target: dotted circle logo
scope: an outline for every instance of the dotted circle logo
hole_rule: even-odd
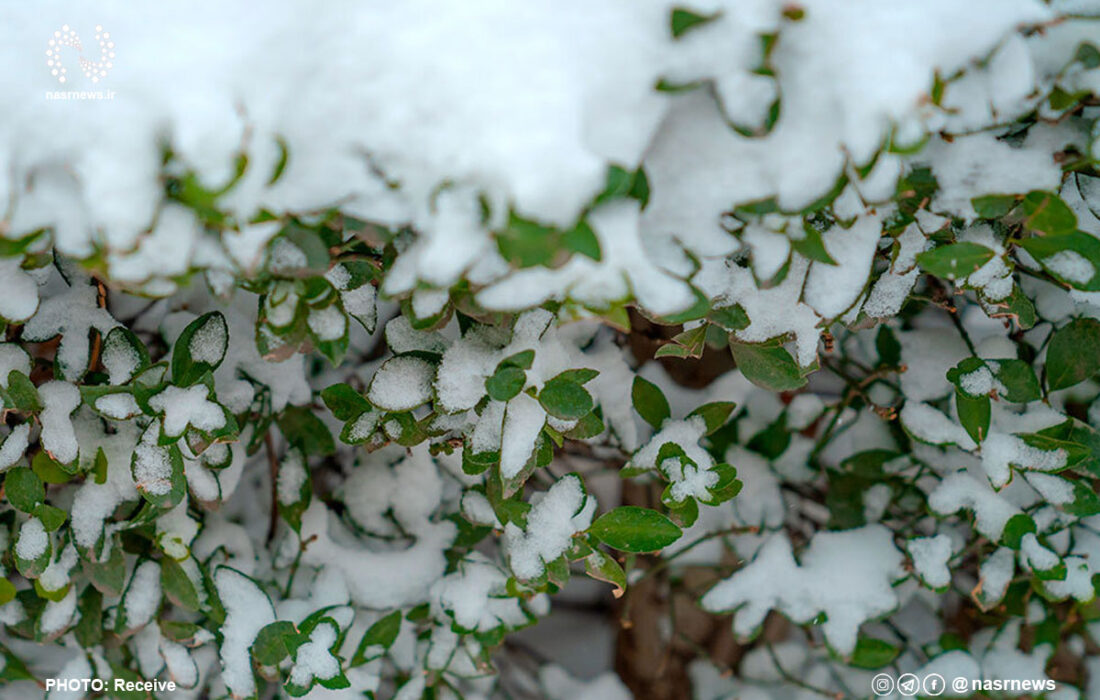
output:
[[[78,63],[85,78],[95,83],[106,77],[113,66],[115,55],[115,44],[110,34],[100,25],[95,26],[95,41],[99,49],[99,60],[92,60],[84,55],[84,46],[77,32],[66,23],[48,39],[46,51],[46,64],[52,76],[62,85],[70,82],[71,76],[61,57],[61,47],[74,48],[78,53]]]

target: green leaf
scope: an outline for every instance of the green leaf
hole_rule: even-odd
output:
[[[1054,332],[1048,346],[1045,371],[1048,386],[1051,391],[1063,389],[1077,384],[1095,375],[1100,369],[1100,321],[1089,318],[1081,318],[1073,321]]]
[[[605,430],[605,424],[597,410],[593,410],[579,420],[575,426],[565,434],[565,437],[577,440],[583,440],[598,436]]]
[[[747,448],[769,459],[776,459],[786,451],[791,441],[791,432],[787,427],[787,414],[783,411],[777,418],[751,437],[746,444]]]
[[[975,442],[980,444],[988,434],[991,416],[991,403],[989,395],[973,398],[960,389],[956,389],[956,405],[960,422],[968,434]]]
[[[16,589],[9,579],[5,578],[0,578],[0,606],[4,605],[14,599],[16,594]]]
[[[543,408],[551,415],[566,420],[573,420],[580,419],[591,411],[594,405],[591,395],[579,384],[560,375],[546,382],[539,394],[538,399]]]
[[[698,407],[688,414],[688,418],[698,416],[702,418],[706,426],[706,430],[705,434],[709,435],[723,426],[729,419],[736,407],[736,403],[732,402],[719,401],[704,404]]]
[[[599,371],[587,368],[577,368],[563,371],[557,375],[557,378],[574,382],[578,384],[582,385],[593,379],[599,375]]]
[[[18,370],[10,370],[8,377],[7,392],[11,399],[16,410],[25,413],[37,413],[42,410],[42,404],[35,386],[27,376]]]
[[[1089,517],[1095,515],[1100,514],[1100,496],[1089,486],[1083,481],[1075,481],[1073,487],[1074,500],[1067,504],[1061,506],[1064,511],[1078,517]]]
[[[502,367],[513,367],[526,370],[532,367],[535,354],[534,350],[528,349],[509,356],[500,361],[498,365],[498,369]]]
[[[1041,399],[1041,388],[1038,378],[1029,363],[1017,359],[986,361],[996,378],[1006,390],[1001,398],[1014,403],[1025,403]]]
[[[494,374],[485,380],[485,387],[489,396],[496,401],[507,401],[513,398],[521,392],[526,383],[526,375],[523,369],[513,366],[498,367]]]
[[[700,358],[704,352],[707,333],[707,325],[703,324],[678,334],[672,338],[672,342],[661,346],[656,352],[655,357],[662,357],[666,356]]]
[[[893,662],[901,652],[900,648],[885,641],[873,638],[861,637],[858,641],[849,661],[850,666],[870,670],[881,668]]]
[[[326,456],[335,452],[335,444],[331,433],[323,422],[307,408],[295,406],[287,406],[279,416],[276,421],[280,430],[291,445],[299,448],[308,455],[317,455]]]
[[[737,366],[748,380],[759,386],[775,392],[790,391],[804,386],[807,382],[795,360],[783,346],[778,344],[750,344],[738,342],[731,338],[730,347]]]
[[[41,503],[33,509],[33,515],[41,521],[46,532],[54,532],[65,522],[68,516],[67,511],[44,503]]]
[[[657,551],[675,542],[682,534],[682,530],[666,517],[654,510],[633,506],[621,506],[599,517],[587,531],[592,535],[609,546],[619,550],[639,553]]]
[[[741,305],[735,303],[734,305],[715,308],[711,310],[708,316],[710,320],[728,331],[733,331],[742,330],[750,325],[751,321]]]
[[[658,386],[640,376],[635,376],[632,387],[632,402],[635,409],[644,420],[656,429],[660,429],[661,425],[670,417],[671,411],[668,401]]]
[[[1022,538],[1027,534],[1032,534],[1038,531],[1033,519],[1028,515],[1021,513],[1017,513],[1010,518],[1006,524],[1001,537],[1001,543],[1005,546],[1015,550],[1020,549]]]
[[[801,239],[791,239],[790,244],[792,249],[808,259],[830,265],[837,265],[836,261],[830,256],[824,245],[821,231],[816,227],[808,223],[803,223],[804,237]]]
[[[609,583],[617,587],[612,591],[615,598],[621,597],[627,585],[626,575],[622,567],[610,556],[597,550],[585,557],[585,573],[591,578]]]
[[[68,472],[65,467],[54,460],[44,449],[36,453],[32,461],[32,469],[44,483],[53,484],[66,483],[74,476]],[[102,448],[97,449],[97,458],[102,452]]]
[[[841,462],[841,466],[844,471],[853,475],[868,479],[880,480],[883,476],[883,466],[888,462],[902,455],[897,451],[885,449],[873,449],[859,452],[848,457]]]
[[[686,8],[680,7],[674,7],[671,12],[670,19],[670,27],[671,33],[674,39],[678,39],[689,31],[713,21],[719,17],[720,13],[708,14],[701,14]]]
[[[189,386],[199,381],[205,373],[214,371],[222,363],[228,343],[228,327],[225,319],[221,312],[215,311],[203,315],[191,322],[184,330],[174,344],[171,364],[173,383],[183,387]],[[193,352],[198,353],[197,357],[193,356]]]
[[[79,644],[85,648],[93,647],[102,641],[104,625],[102,618],[102,604],[103,598],[102,593],[93,586],[87,586],[81,595],[78,603],[79,621],[73,628],[73,632]]]
[[[161,564],[161,585],[164,595],[176,606],[193,611],[198,611],[201,603],[200,595],[195,583],[188,575],[180,563],[170,557],[163,557]]]
[[[1014,321],[1020,330],[1027,330],[1034,327],[1038,319],[1034,303],[1023,293],[1018,284],[1014,284],[1012,292],[1007,299],[994,303],[984,303],[988,314],[993,318],[1006,317]]]
[[[602,259],[599,241],[595,233],[587,222],[582,220],[574,227],[563,234],[562,241],[565,248],[571,251],[585,256],[598,262]]]
[[[367,653],[371,647],[380,647],[387,649],[392,646],[400,631],[402,619],[400,610],[395,610],[371,625],[364,634],[357,647],[349,666],[354,667],[362,664],[374,657],[373,655],[368,658]]]
[[[106,596],[117,597],[123,593],[126,580],[126,559],[121,547],[113,546],[106,561],[102,562],[94,561],[90,558],[81,557],[84,571],[92,585]]]
[[[324,403],[338,420],[346,421],[353,420],[365,412],[371,410],[372,406],[366,398],[347,384],[342,383],[329,386],[321,392],[321,397]]]
[[[36,507],[45,501],[45,489],[41,480],[31,469],[24,467],[9,470],[4,481],[4,490],[11,505],[18,510],[28,514],[33,513]]]
[[[1060,281],[1076,289],[1091,292],[1100,291],[1100,239],[1082,231],[1074,231],[1062,235],[1027,238],[1017,243],[1039,261],[1050,274]]]
[[[250,647],[251,656],[259,666],[273,667],[278,665],[300,646],[298,630],[292,622],[285,620],[278,620],[267,625],[260,630]]]
[[[881,364],[887,367],[896,367],[900,365],[901,351],[901,346],[892,330],[887,325],[881,325],[876,333],[875,344],[876,348]]]
[[[1015,208],[1020,199],[1017,195],[995,194],[972,198],[971,203],[978,216],[985,219],[999,219],[1007,215],[1011,210]]]
[[[938,277],[951,280],[966,277],[979,269],[993,258],[994,251],[984,246],[971,242],[958,242],[921,253],[917,256],[917,262],[923,270]]]
[[[1024,225],[1031,230],[1051,236],[1055,236],[1074,232],[1077,227],[1076,217],[1072,210],[1057,194],[1041,191],[1032,191],[1023,198],[1020,205],[1020,211],[1024,217]]]

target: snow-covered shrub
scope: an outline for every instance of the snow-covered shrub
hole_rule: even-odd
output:
[[[2,5],[0,24],[21,29],[0,46],[7,81],[0,118],[0,425],[1,679],[21,698],[50,678],[172,679],[190,697],[347,694],[376,697],[626,697],[611,675],[583,684],[552,664],[505,683],[497,663],[511,633],[539,622],[570,577],[592,576],[629,605],[632,587],[644,583],[732,617],[739,650],[730,659],[699,652],[690,672],[697,698],[865,697],[878,669],[991,679],[1053,677],[1063,683],[1050,697],[1100,696],[1096,586],[1100,560],[1100,94],[1100,6],[1089,0],[824,0],[531,2],[265,3],[246,10],[206,0],[184,3]],[[55,23],[108,28],[118,45],[108,100],[63,99],[41,55]]]

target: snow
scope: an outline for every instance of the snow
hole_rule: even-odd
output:
[[[1096,271],[1092,263],[1085,257],[1073,250],[1061,250],[1043,259],[1043,265],[1060,277],[1072,283],[1081,284],[1086,284],[1095,276]]]
[[[500,447],[500,473],[505,479],[513,478],[521,472],[531,457],[538,438],[546,422],[546,413],[539,402],[527,394],[521,393],[506,403]]]
[[[954,138],[949,144],[935,136],[923,150],[920,158],[929,162],[939,185],[939,190],[931,206],[933,212],[956,215],[971,220],[977,217],[970,200],[988,194],[1023,194],[1036,189],[1056,190],[1061,180],[1061,170],[1047,149],[1022,147],[1016,148],[988,133],[982,132]]]
[[[958,377],[959,386],[965,393],[972,397],[979,397],[985,395],[989,395],[994,389],[994,378],[992,373],[988,367],[983,366],[971,372],[963,374]]]
[[[706,433],[706,422],[698,416],[677,421],[667,421],[645,446],[638,450],[631,459],[630,466],[645,469],[653,469],[658,466],[657,460],[661,447],[667,443],[677,444],[683,450],[687,457],[703,468],[708,468],[714,465],[714,460],[706,450],[700,446],[699,442]]]
[[[72,587],[60,601],[48,601],[39,619],[39,631],[45,636],[51,636],[60,632],[67,628],[73,618],[77,603],[77,592],[76,587]]]
[[[406,411],[416,407],[430,400],[432,396],[432,383],[435,373],[435,368],[423,359],[410,356],[398,356],[386,361],[377,371],[371,381],[367,394],[368,400],[377,407],[390,411]]]
[[[0,279],[5,280],[5,294],[0,296],[0,318],[15,323],[21,322],[33,316],[39,304],[38,287],[33,277],[21,268],[21,257],[0,259]]]
[[[1014,435],[991,431],[987,439],[982,444],[982,465],[994,486],[1000,487],[1007,483],[1011,475],[1011,467],[1015,466],[1020,468],[1048,472],[1056,471],[1065,467],[1068,457],[1064,449],[1044,450],[1028,445],[1024,440]]]
[[[346,331],[347,319],[342,310],[335,304],[318,309],[310,310],[307,320],[310,329],[321,341],[335,341],[343,337]]]
[[[339,630],[331,621],[321,621],[311,632],[308,641],[299,646],[294,657],[294,664],[289,675],[289,682],[300,687],[309,687],[315,679],[325,680],[333,678],[340,673],[340,661],[331,653],[330,648],[336,643]]]
[[[276,491],[279,504],[287,506],[297,503],[301,498],[300,490],[307,480],[308,476],[304,463],[304,459],[300,451],[296,449],[288,451],[280,463],[276,483]]]
[[[934,589],[940,589],[946,587],[950,582],[950,571],[948,567],[948,562],[952,553],[952,546],[950,537],[945,534],[940,534],[933,537],[911,539],[907,543],[907,549],[913,561],[915,571],[926,584]]]
[[[20,558],[26,561],[33,561],[46,552],[49,546],[49,536],[46,532],[41,521],[33,517],[25,522],[19,529],[19,536],[15,545],[15,554]]]
[[[678,457],[665,459],[660,466],[662,472],[669,478],[671,487],[670,496],[675,502],[682,502],[689,498],[708,499],[709,494],[708,490],[716,484],[719,478],[716,472],[695,465],[685,464]]]
[[[477,632],[524,626],[548,601],[508,596],[508,580],[537,578],[590,525],[597,504],[567,471],[596,469],[588,485],[614,500],[618,484],[608,465],[660,470],[676,499],[703,498],[716,479],[701,420],[680,418],[704,400],[737,400],[739,444],[786,411],[792,444],[773,461],[735,445],[726,454],[745,486],[730,506],[702,509],[697,534],[742,525],[762,532],[717,539],[698,549],[716,563],[727,546],[751,561],[706,595],[707,606],[736,610],[737,632],[751,632],[771,609],[820,629],[776,645],[797,678],[833,691],[868,687],[862,672],[835,665],[819,638],[844,655],[864,624],[905,605],[890,622],[932,655],[943,601],[904,578],[902,545],[928,586],[973,585],[973,572],[948,568],[953,549],[970,552],[969,510],[979,535],[996,543],[1012,514],[1031,512],[1044,535],[1023,542],[1022,576],[1064,555],[1067,579],[1042,583],[1048,595],[1084,599],[1092,581],[1084,526],[1062,509],[1074,496],[1065,451],[1030,448],[1020,435],[1046,427],[1032,409],[994,401],[992,429],[980,450],[957,422],[946,371],[973,353],[936,303],[889,322],[903,347],[901,375],[882,370],[859,401],[897,410],[914,449],[886,470],[926,493],[934,515],[899,533],[874,524],[854,531],[822,532],[829,510],[798,495],[820,479],[807,465],[833,468],[852,452],[906,442],[884,416],[835,404],[846,388],[822,370],[805,393],[780,399],[754,388],[734,369],[701,391],[685,389],[661,372],[675,416],[652,435],[630,408],[629,385],[642,356],[593,318],[634,301],[643,317],[683,310],[701,290],[715,306],[740,305],[750,321],[734,338],[747,343],[781,337],[804,368],[816,361],[822,332],[829,330],[828,365],[878,372],[871,323],[897,315],[922,276],[914,261],[935,230],[989,247],[994,259],[963,281],[987,304],[1014,290],[1013,265],[1032,265],[997,228],[975,223],[971,196],[1062,187],[1064,155],[1087,154],[1092,107],[1057,116],[1044,99],[1051,86],[1096,86],[1096,70],[1061,70],[1093,24],[1052,18],[1069,4],[1016,0],[936,1],[914,4],[703,0],[695,9],[718,18],[673,41],[667,3],[485,2],[302,7],[279,1],[259,13],[200,0],[188,6],[72,6],[64,21],[108,23],[126,48],[109,84],[118,99],[78,104],[42,101],[44,70],[11,70],[10,109],[0,114],[0,235],[7,241],[41,230],[26,252],[0,259],[0,317],[18,321],[5,336],[34,348],[36,378],[46,403],[40,441],[33,420],[9,413],[0,471],[20,463],[33,441],[84,473],[102,447],[108,476],[51,487],[51,502],[72,506],[68,544],[41,579],[45,586],[68,580],[71,551],[113,546],[139,496],[169,493],[174,450],[156,442],[224,426],[228,416],[306,406],[337,430],[315,392],[337,380],[363,386],[375,407],[346,428],[351,440],[377,439],[364,449],[339,446],[317,483],[325,488],[277,554],[261,543],[268,516],[263,455],[244,454],[255,435],[196,454],[181,440],[189,498],[151,523],[164,554],[208,561],[228,612],[221,648],[175,644],[150,631],[129,640],[146,675],[167,672],[199,694],[255,694],[248,644],[276,614],[269,600],[304,541],[297,584],[285,597],[295,622],[323,604],[322,579],[343,588],[335,625],[320,624],[284,671],[303,686],[340,672],[331,650],[355,612],[357,631],[386,609],[431,603],[431,620],[405,627],[391,657],[360,668],[372,689],[410,678],[398,693],[410,698],[485,657]],[[527,387],[536,390],[562,369],[593,366],[602,374],[589,385],[609,429],[519,486],[549,419],[527,392],[505,403],[485,399],[485,380],[505,355],[536,349]],[[115,329],[122,319],[160,359],[189,321],[215,308],[227,323],[207,323],[189,342],[191,358],[219,366],[212,386],[167,387],[149,402],[163,418],[142,418],[130,392],[104,396],[79,413],[80,385],[102,337],[101,365],[113,387],[130,383],[142,357]],[[548,267],[512,268],[494,238],[512,214],[567,230],[583,218],[599,242],[600,260],[565,254]],[[307,327],[316,341],[348,340],[350,358],[371,358],[350,375],[301,354],[270,363],[255,348],[256,316],[274,325]],[[1050,323],[1020,337],[981,315],[969,295],[952,298],[980,357],[1013,357],[1020,342],[1042,351]],[[942,186],[895,241],[883,235],[898,177],[929,164]],[[50,12],[9,3],[0,24],[29,28],[0,48],[7,67],[37,64]],[[840,265],[831,267],[793,251],[805,206],[833,188],[842,174],[850,182],[825,211],[824,245]],[[1097,315],[1095,299],[1028,278],[1020,286],[1049,321]],[[583,683],[547,668],[524,691],[548,697],[627,697],[611,675]],[[186,174],[216,195],[227,225],[206,225],[193,210],[165,198],[165,181]],[[759,649],[746,656],[729,696],[787,697],[773,665]],[[348,327],[343,309],[369,329],[407,305],[422,318],[442,311],[452,298],[458,313],[440,329],[414,332],[403,315],[386,326],[385,340]],[[486,495],[486,479],[499,477],[532,505],[526,525],[501,525]],[[456,559],[454,511],[503,531],[503,543]],[[987,674],[1017,657],[982,647],[976,630],[973,654],[943,653],[928,666]],[[594,203],[612,165],[647,174],[649,205],[622,197]],[[275,500],[292,504],[311,475],[305,457],[291,450],[278,467]],[[1002,548],[981,564],[981,600],[1005,593],[1017,554]],[[432,446],[374,448],[402,430],[392,411],[432,420]],[[306,296],[327,265],[297,234],[319,222],[344,239],[324,242],[338,262]],[[864,515],[872,522],[907,506],[880,482],[863,493]],[[1065,280],[1093,280],[1092,263],[1073,250],[1042,261]],[[1086,231],[1097,227],[1080,171],[1061,190]],[[499,474],[471,476],[460,472],[460,450],[501,453]],[[972,396],[1002,393],[993,362],[959,381]],[[15,343],[0,343],[0,387],[11,369],[31,373],[30,357]],[[149,586],[133,586],[112,615],[147,617]],[[48,609],[42,627],[59,632],[71,621],[76,592]],[[782,211],[733,221],[737,206],[771,197]],[[14,549],[27,548],[51,537],[35,519],[23,525]],[[386,274],[354,289],[351,267],[368,259]],[[550,312],[521,315],[508,339],[510,313],[545,301],[563,302]],[[1006,124],[1037,109],[1041,119],[1025,134]],[[838,412],[836,439],[815,448],[833,409]],[[656,458],[669,441],[696,464]],[[948,79],[942,106],[929,100],[935,76]],[[239,154],[249,164],[239,182],[225,192]],[[704,86],[674,93],[654,90],[657,81]],[[380,239],[387,247],[383,262],[361,252]],[[1061,419],[1064,401],[1056,395],[1044,411]],[[155,576],[156,562],[143,562],[132,578]],[[89,677],[107,666],[78,655]],[[1089,402],[1096,387],[1086,383],[1073,398]],[[53,660],[42,659],[35,676],[50,677]],[[897,672],[922,663],[907,653]],[[222,657],[224,689],[212,661]]]
[[[108,374],[109,383],[116,385],[125,383],[131,378],[139,366],[141,358],[138,352],[121,333],[108,334],[104,342],[101,357],[101,362]]]
[[[900,414],[901,421],[910,434],[922,441],[937,445],[948,444],[954,444],[964,449],[973,449],[977,446],[962,426],[944,414],[928,404],[911,401],[907,401]]]
[[[64,379],[76,379],[86,371],[90,355],[90,330],[94,328],[105,337],[118,324],[107,310],[98,306],[96,287],[88,283],[87,278],[75,273],[71,286],[65,291],[51,295],[42,302],[37,312],[23,326],[22,340],[34,342],[48,341],[58,335],[62,336],[56,358]]]
[[[209,400],[210,390],[204,383],[185,388],[170,385],[149,399],[149,405],[159,413],[164,413],[163,424],[165,435],[172,437],[180,436],[190,426],[198,430],[210,432],[225,426],[225,414],[218,404]]]
[[[30,357],[20,346],[14,343],[0,343],[0,388],[6,389],[8,385],[8,378],[11,371],[18,371],[25,375],[29,376],[31,371]]]
[[[1074,492],[1074,482],[1060,477],[1039,472],[1028,472],[1024,474],[1028,483],[1049,503],[1056,505],[1063,505],[1071,503],[1076,499]]]
[[[1041,544],[1034,533],[1027,533],[1022,537],[1020,550],[1022,556],[1033,569],[1044,571],[1054,568],[1060,563],[1060,558],[1053,552]]]
[[[343,501],[351,518],[368,532],[387,535],[394,534],[392,519],[404,530],[415,531],[427,524],[435,511],[439,508],[444,489],[444,485],[435,462],[426,446],[418,445],[408,450],[381,450],[372,454],[365,464],[358,464],[343,484]]]
[[[374,330],[377,314],[376,304],[377,292],[375,287],[371,284],[367,283],[351,290],[341,291],[340,298],[346,312],[361,322],[369,330]]]
[[[30,423],[23,423],[13,427],[0,445],[0,473],[15,465],[23,456],[29,444]]]
[[[416,542],[403,549],[376,549],[344,543],[338,523],[332,520],[327,507],[316,498],[302,515],[301,537],[303,541],[316,537],[304,551],[301,562],[311,566],[330,566],[336,568],[344,578],[353,601],[360,605],[376,609],[417,604],[425,601],[432,583],[444,574],[446,567],[444,553],[455,537],[455,528],[451,522],[423,523],[415,533]],[[393,576],[394,571],[402,572],[401,576]]]
[[[94,406],[97,411],[110,418],[119,419],[125,419],[141,413],[141,410],[132,394],[127,393],[106,394],[96,399]]]
[[[855,530],[816,533],[797,563],[793,555],[790,541],[785,534],[773,535],[761,548],[752,561],[706,593],[701,601],[705,610],[716,612],[736,610],[733,630],[742,637],[753,633],[762,623],[767,612],[774,608],[801,625],[824,613],[826,617],[822,627],[830,646],[845,656],[855,648],[859,625],[891,611],[899,604],[891,583],[901,577],[902,554],[894,547],[890,531],[879,525],[869,525]]]
[[[228,329],[223,316],[215,315],[208,318],[193,334],[188,345],[188,350],[193,361],[214,365],[220,362],[224,356],[228,345]]]
[[[162,636],[159,642],[159,651],[164,660],[170,677],[181,687],[187,689],[195,687],[199,679],[199,670],[187,647],[182,644],[174,642]]]
[[[434,584],[430,592],[433,608],[450,615],[457,626],[464,630],[487,632],[502,625],[506,627],[517,627],[527,623],[527,617],[520,605],[520,600],[506,596],[507,574],[479,555],[473,555],[468,559],[460,563],[457,571],[444,577]]]
[[[270,600],[254,581],[232,568],[221,566],[214,571],[213,577],[216,590],[226,613],[226,619],[221,627],[222,643],[219,652],[222,668],[222,678],[226,686],[236,697],[252,696],[256,690],[249,648],[262,628],[275,620],[275,612]]]
[[[559,557],[570,547],[573,535],[588,528],[591,523],[596,504],[595,500],[586,495],[579,478],[567,475],[554,483],[528,513],[526,527],[522,529],[510,521],[505,527],[503,543],[513,572],[521,579],[537,578],[544,571],[544,563],[548,563]]]
[[[993,490],[988,484],[978,480],[964,472],[956,472],[945,477],[929,496],[928,502],[932,510],[941,515],[948,515],[964,508],[973,511],[977,530],[986,537],[995,541],[1000,539],[1005,526],[1010,518],[1021,511],[1017,507]]]
[[[751,271],[726,260],[704,261],[701,269],[693,281],[713,300],[714,306],[719,307],[740,304],[750,319],[750,325],[734,333],[737,338],[746,342],[761,342],[790,332],[795,338],[795,357],[801,366],[809,366],[816,358],[821,318],[813,308],[802,300],[803,287],[810,267],[809,261],[797,254],[793,254],[787,275],[781,284],[765,289],[758,288]],[[783,309],[783,313],[776,313],[775,309]]]
[[[55,460],[63,464],[69,463],[77,458],[79,447],[70,416],[81,403],[80,393],[76,386],[65,382],[55,380],[46,383],[38,387],[38,393],[45,408],[39,416],[42,425],[41,440],[43,446]]]
[[[172,490],[172,465],[169,447],[156,445],[156,433],[155,429],[149,429],[143,436],[141,442],[134,448],[132,469],[133,473],[134,484],[140,491],[159,496],[167,494]]]
[[[785,508],[780,488],[780,482],[764,458],[740,446],[732,446],[726,456],[726,461],[736,467],[738,479],[742,481],[743,486],[738,496],[729,503],[735,513],[737,523],[746,526],[757,526],[768,529],[774,529],[782,525],[785,514]]]
[[[78,561],[77,551],[70,542],[62,550],[59,556],[51,562],[38,578],[39,583],[46,591],[58,591],[64,588],[70,581],[69,573]]]
[[[488,344],[488,338],[483,338],[474,330],[450,345],[443,354],[436,381],[436,391],[440,408],[448,413],[452,413],[473,408],[485,394],[484,381],[492,375],[500,358],[498,352]]]
[[[849,230],[836,225],[822,236],[826,250],[837,264],[833,265],[817,261],[812,264],[807,278],[803,294],[807,303],[824,318],[834,318],[839,316],[852,305],[865,286],[876,247],[881,234],[881,222],[878,216],[867,215],[859,217]]]
[[[589,680],[581,680],[570,676],[566,670],[555,664],[548,664],[539,669],[539,680],[547,700],[631,700],[632,694],[619,677],[614,672],[605,672]]]
[[[136,567],[124,594],[122,603],[125,616],[126,628],[133,630],[148,624],[156,613],[161,601],[160,563],[152,560],[144,560]]]

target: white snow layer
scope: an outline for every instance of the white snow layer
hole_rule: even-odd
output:
[[[896,125],[895,140],[913,143],[943,125],[923,107],[935,74],[951,75],[986,57],[1013,29],[1050,16],[1036,0],[935,0],[911,6],[807,0],[800,21],[784,21],[780,0],[712,3],[722,17],[673,41],[668,2],[611,0],[595,6],[577,0],[477,3],[416,1],[378,7],[345,0],[308,8],[286,0],[269,3],[261,15],[208,0],[184,6],[115,4],[95,7],[68,3],[0,8],[0,24],[26,28],[0,48],[0,59],[11,68],[5,94],[23,108],[0,114],[0,161],[11,165],[0,178],[0,201],[12,203],[10,228],[14,236],[49,227],[60,252],[82,258],[101,245],[112,277],[137,283],[185,273],[188,264],[252,270],[260,248],[274,232],[262,223],[223,236],[224,251],[210,245],[192,211],[172,203],[162,207],[161,137],[168,138],[179,165],[216,190],[232,180],[237,155],[244,149],[249,167],[218,203],[241,222],[263,209],[276,213],[318,211],[338,203],[349,214],[390,225],[412,225],[419,237],[398,258],[384,290],[393,295],[415,290],[419,282],[438,288],[452,285],[464,271],[486,284],[478,299],[486,307],[513,309],[566,294],[598,307],[632,294],[659,314],[689,307],[691,259],[716,259],[733,252],[738,242],[719,226],[731,205],[774,196],[785,210],[801,208],[830,191],[847,162],[867,164]],[[526,217],[570,227],[604,186],[608,165],[633,169],[644,161],[652,190],[651,207],[612,201],[589,212],[602,251],[600,262],[578,255],[558,269],[507,270],[488,232],[501,226],[510,208]],[[841,267],[815,264],[808,281],[812,306],[833,318],[856,300],[874,241],[874,216],[829,233],[825,244]],[[81,33],[100,25],[110,31],[119,56],[102,82],[94,85],[72,70],[63,84],[42,61],[42,39],[65,22]],[[0,317],[28,318],[39,301],[35,282],[12,259],[5,261],[4,278],[12,281]],[[872,199],[891,190],[899,172],[898,158],[885,157],[859,186]],[[777,95],[783,98],[775,127],[765,137],[748,137],[728,128],[726,120],[756,128]],[[313,311],[308,325],[324,341],[344,334],[344,321],[328,311]],[[660,79],[677,85],[706,80],[715,86],[713,98],[700,89],[674,98],[653,89]],[[772,79],[755,72],[760,63],[759,36],[776,33]],[[110,91],[110,100],[46,100],[46,91]],[[219,331],[192,341],[202,360],[224,347]],[[422,288],[413,301],[422,312],[436,308],[445,296]],[[931,159],[942,182],[959,170],[947,157]],[[1009,42],[1025,67],[1032,60],[1022,41]],[[284,143],[289,156],[280,177],[270,182]],[[991,97],[996,104],[1010,104],[1019,91]],[[150,250],[133,250],[146,235]]]
[[[892,611],[899,603],[891,584],[904,575],[901,566],[903,557],[893,544],[891,531],[879,525],[870,525],[858,529],[840,532],[821,532],[815,535],[797,562],[794,558],[790,542],[785,534],[774,535],[764,544],[750,563],[710,590],[702,599],[703,607],[711,611],[735,611],[734,628],[739,635],[748,635],[760,625],[769,610],[776,609],[801,625],[825,612],[824,632],[831,646],[844,655],[850,653],[855,647],[859,626],[864,622]]]

